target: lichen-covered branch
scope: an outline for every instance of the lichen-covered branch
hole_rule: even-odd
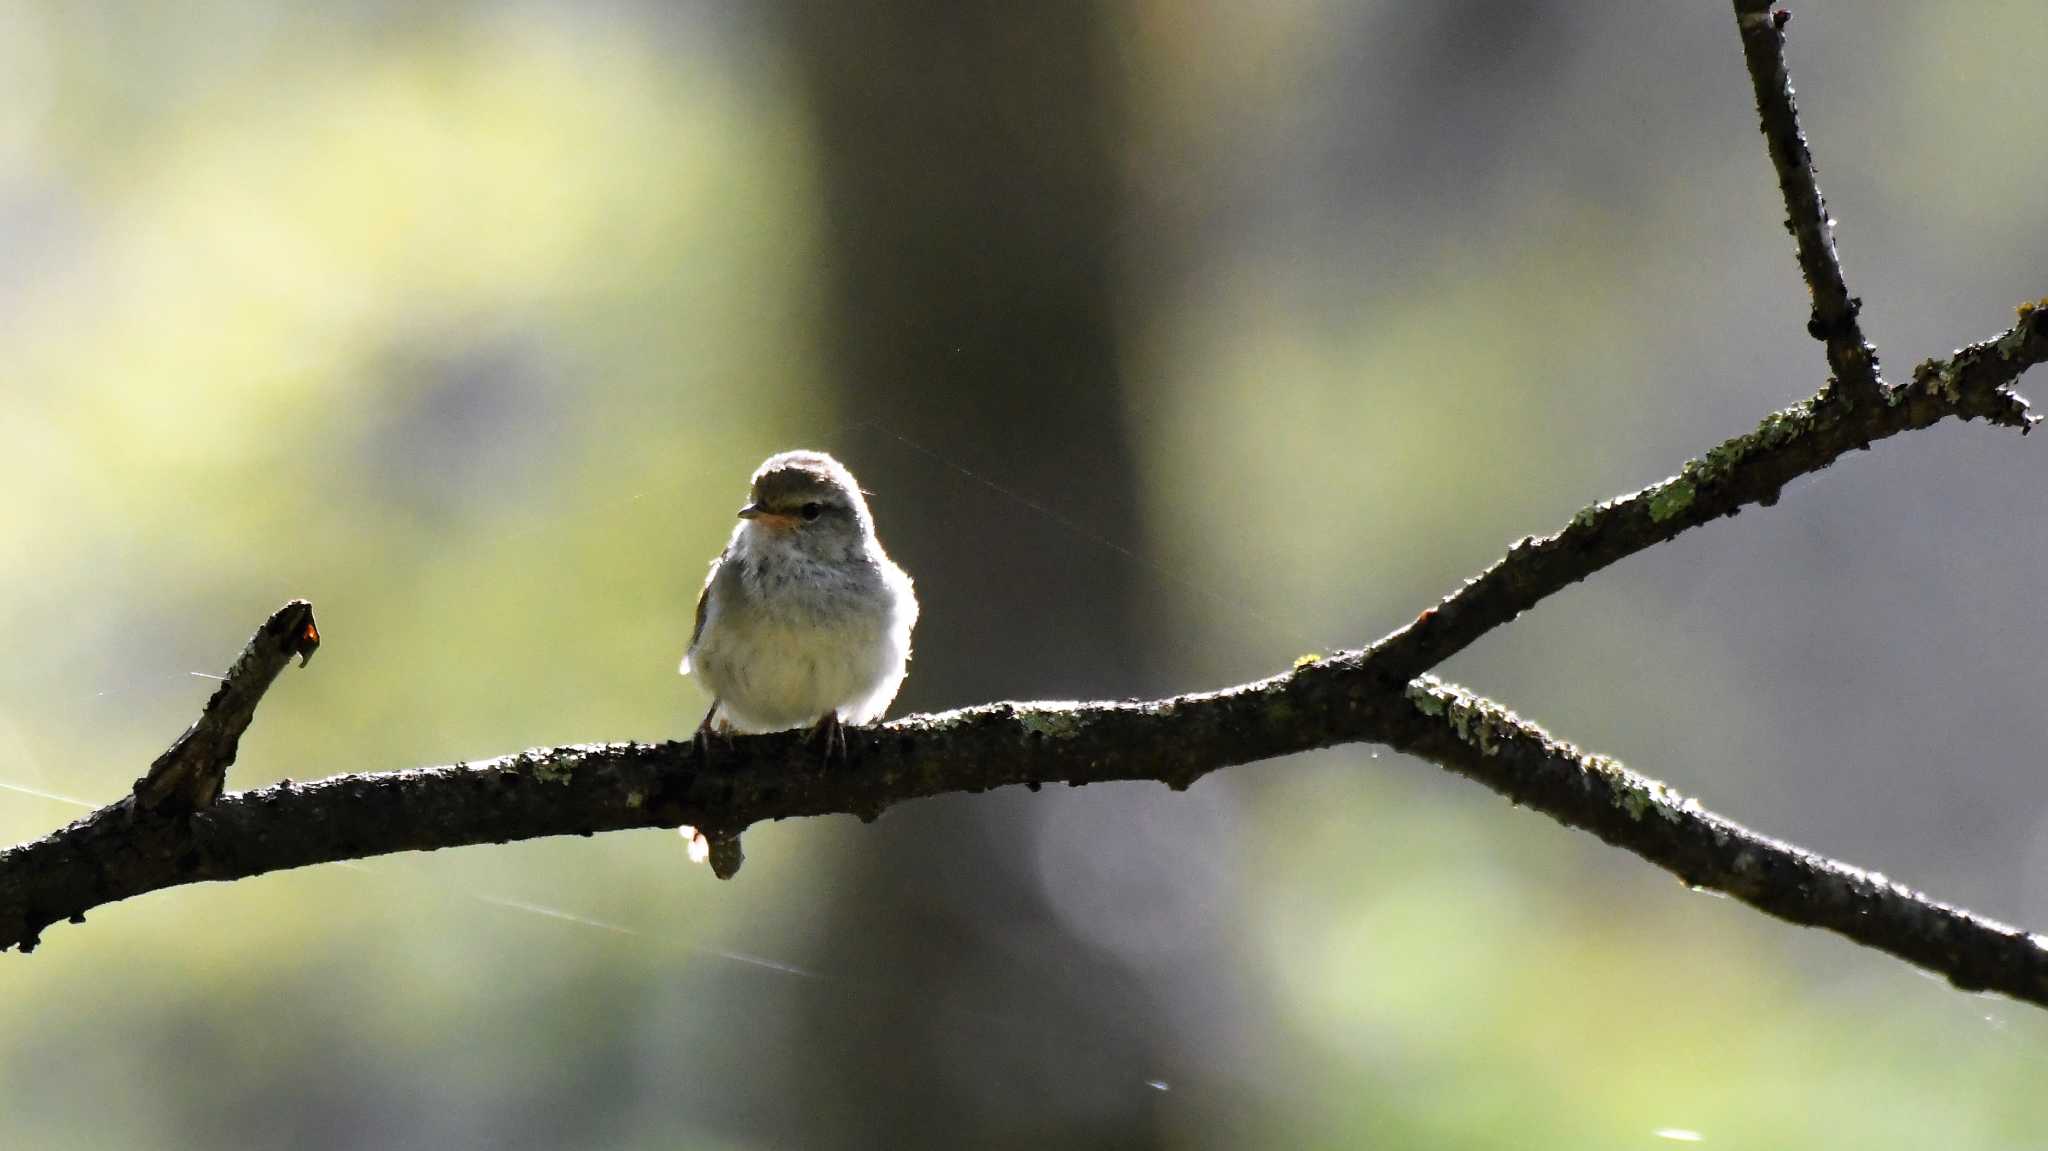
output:
[[[395,852],[685,823],[730,834],[763,820],[846,812],[871,820],[905,799],[1005,787],[1152,779],[1180,789],[1218,768],[1346,742],[1377,741],[1415,753],[1672,871],[1691,885],[1719,889],[1790,922],[1825,928],[1941,973],[1960,985],[2048,1005],[2048,956],[2031,936],[1940,904],[1873,875],[1755,834],[1602,757],[1584,755],[1485,700],[1427,678],[1391,695],[1379,689],[1356,654],[1309,660],[1286,674],[1229,689],[1145,703],[998,703],[848,731],[848,764],[823,771],[801,734],[743,737],[705,750],[690,742],[597,744],[533,750],[485,762],[294,783],[226,796],[185,819],[131,818],[126,800],[0,856],[0,944],[32,949],[46,924],[160,888]]]
[[[1869,872],[1756,833],[1603,756],[1585,754],[1491,702],[1425,676],[1408,687],[1415,714],[1393,723],[1383,742],[1475,780],[1516,802],[1539,810],[1667,870],[1692,887],[1722,892],[1786,922],[1825,929],[1937,973],[1963,991],[1990,991],[2048,1007],[2048,939],[1939,902],[1875,872]]]
[[[1617,560],[1749,503],[1771,503],[1786,482],[1868,442],[1955,416],[2026,428],[2031,417],[2009,386],[2029,366],[2048,357],[2048,311],[2027,306],[2011,331],[1922,367],[1876,406],[1807,403],[1769,416],[1756,432],[1725,442],[1658,486],[1586,508],[1557,536],[1527,541],[1415,622],[1367,649],[1319,660],[1273,680],[1147,704],[990,705],[853,733],[854,770],[820,774],[810,748],[794,737],[751,737],[706,765],[688,745],[609,744],[542,750],[480,764],[291,784],[158,811],[125,799],[41,840],[0,852],[0,946],[33,947],[43,927],[97,906],[179,883],[231,879],[310,864],[386,853],[634,827],[693,825],[724,841],[758,820],[846,812],[870,817],[906,798],[1019,784],[1153,778],[1181,786],[1216,768],[1344,742],[1374,740],[1418,748],[1414,730],[1388,724],[1407,709],[1407,681],[1548,595]],[[260,630],[238,669],[256,652],[271,677],[312,633],[294,633],[289,605]],[[245,727],[257,696],[224,687],[212,703]]]
[[[1420,755],[1667,869],[1694,886],[1717,889],[1786,921],[1823,928],[1943,974],[1955,984],[2048,1006],[2048,948],[2040,938],[1943,905],[1883,878],[1756,834],[1609,760],[1581,753],[1489,702],[1425,676],[1427,670],[1550,595],[1623,558],[1751,504],[1772,505],[1787,484],[1877,440],[1957,416],[2026,430],[2034,421],[2011,385],[2048,355],[2048,309],[2027,305],[2007,333],[1919,367],[1907,384],[1885,387],[1844,284],[1783,63],[1782,16],[1757,0],[1734,0],[1746,56],[1814,306],[1809,331],[1826,342],[1834,379],[1810,400],[1768,416],[1754,432],[1725,441],[1658,485],[1586,508],[1554,536],[1531,538],[1403,629],[1361,651],[1305,660],[1288,673],[1233,688],[1145,703],[992,704],[848,732],[846,765],[821,771],[809,742],[794,734],[744,737],[729,743],[598,744],[536,750],[476,764],[340,777],[217,797],[260,695],[292,654],[308,655],[318,639],[307,604],[289,604],[260,629],[202,715],[126,798],[42,839],[0,852],[0,946],[32,950],[47,925],[151,890],[395,852],[642,827],[696,826],[722,852],[721,875],[738,866],[738,834],[758,821],[843,812],[871,820],[904,799],[1006,786],[1152,779],[1180,789],[1218,768],[1349,742],[1376,741]]]
[[[1751,504],[1771,506],[1789,481],[1824,469],[1845,454],[1901,432],[1928,427],[1949,418],[1978,419],[2026,431],[2036,419],[2011,387],[2027,369],[2048,359],[2048,303],[2022,305],[2017,324],[1996,337],[1918,366],[1910,382],[1885,390],[1878,402],[1853,406],[1828,401],[1826,392],[1766,417],[1753,432],[1726,441],[1685,464],[1678,474],[1634,493],[1588,506],[1553,536],[1523,539],[1498,561],[1420,617],[1366,649],[1367,664],[1383,687],[1396,689],[1552,594],[1626,557]]]
[[[1218,768],[1346,742],[1375,741],[1417,752],[1704,885],[1720,887],[1783,919],[1829,928],[1975,985],[2046,1003],[2038,971],[2012,959],[2015,933],[1740,829],[1730,822],[1660,800],[1662,789],[1556,744],[1492,706],[1411,676],[1551,593],[1620,558],[1749,503],[1771,503],[1785,483],[1873,440],[1957,415],[2026,428],[2026,405],[2008,387],[2030,365],[2048,357],[2048,311],[2028,306],[2008,333],[1924,366],[1875,406],[1811,403],[1769,416],[1755,433],[1726,442],[1658,486],[1586,509],[1559,535],[1523,544],[1409,627],[1366,650],[1315,659],[1266,681],[1148,703],[994,704],[849,732],[847,768],[820,772],[813,748],[798,735],[752,736],[726,744],[601,744],[537,750],[481,763],[281,785],[158,810],[126,798],[44,838],[0,853],[0,947],[32,948],[49,923],[156,889],[375,855],[545,836],[689,824],[724,842],[761,820],[842,812],[872,818],[903,799],[1016,785],[1155,779],[1179,788]],[[309,607],[289,604],[260,630],[193,732],[209,729],[210,769],[223,772],[234,742],[268,679],[315,640]],[[1639,818],[1649,801],[1672,832]]]
[[[1861,301],[1848,293],[1835,246],[1832,220],[1817,184],[1811,152],[1799,122],[1784,52],[1784,31],[1790,12],[1772,9],[1771,0],[1734,0],[1734,8],[1760,117],[1760,124],[1787,209],[1786,227],[1795,240],[1799,263],[1813,301],[1807,332],[1824,344],[1839,396],[1857,405],[1877,400],[1882,389],[1876,350],[1865,340],[1857,317]]]

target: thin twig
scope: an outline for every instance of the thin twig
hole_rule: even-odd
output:
[[[1799,122],[1784,54],[1784,28],[1790,18],[1789,11],[1772,10],[1770,0],[1733,0],[1744,53],[1770,155],[1787,209],[1786,227],[1795,239],[1799,263],[1813,301],[1807,332],[1823,343],[1840,395],[1858,406],[1879,400],[1883,388],[1876,350],[1866,341],[1857,318],[1861,300],[1849,294],[1835,248],[1832,219],[1817,184],[1811,152]]]
[[[278,609],[256,631],[207,702],[199,719],[177,738],[133,786],[134,803],[141,811],[188,812],[212,805],[224,785],[225,774],[236,758],[239,740],[253,719],[254,711],[276,676],[295,656],[307,663],[320,643],[310,602],[294,599]]]

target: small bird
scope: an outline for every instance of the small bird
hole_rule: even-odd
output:
[[[713,562],[698,601],[693,634],[679,671],[697,678],[714,700],[698,729],[700,739],[715,731],[762,732],[814,726],[829,758],[834,747],[845,751],[840,724],[863,725],[881,717],[905,678],[918,606],[910,577],[889,558],[878,539],[862,491],[847,468],[827,453],[799,450],[772,455],[753,473],[749,499],[722,554]]]

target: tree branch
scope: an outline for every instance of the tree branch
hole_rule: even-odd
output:
[[[1237,687],[1145,703],[997,703],[847,732],[849,766],[822,773],[801,734],[746,737],[711,755],[694,743],[602,744],[533,750],[483,763],[330,779],[215,797],[258,700],[292,653],[308,657],[318,640],[308,604],[290,603],[261,628],[201,716],[124,799],[44,838],[0,853],[0,947],[34,948],[45,925],[148,891],[386,853],[639,827],[697,826],[737,865],[739,832],[760,820],[850,812],[870,821],[905,799],[1015,785],[1157,779],[1178,789],[1219,768],[1347,742],[1376,741],[1424,757],[1669,870],[1691,884],[1723,891],[1785,921],[1824,928],[1945,975],[1958,986],[2048,1005],[2048,941],[1924,898],[1883,878],[1753,833],[1602,757],[1583,754],[1492,703],[1420,674],[1551,594],[1625,557],[1750,504],[1772,505],[1787,483],[1879,439],[1955,417],[2027,429],[2034,420],[2010,385],[2048,354],[2048,307],[2024,306],[2012,330],[1917,369],[1907,385],[1884,387],[1842,278],[1784,70],[1780,15],[1751,0],[1734,2],[1760,110],[1815,303],[1811,332],[1827,341],[1834,380],[1808,401],[1767,417],[1754,432],[1724,442],[1658,485],[1584,509],[1558,534],[1519,542],[1506,556],[1412,623],[1362,651],[1304,660],[1291,672]]]
[[[228,795],[190,818],[130,820],[125,801],[0,855],[0,943],[32,949],[42,925],[148,891],[386,853],[686,823],[730,833],[763,820],[850,812],[870,821],[905,799],[1007,786],[1153,780],[1181,789],[1216,768],[1350,742],[1375,741],[1424,757],[1663,867],[1695,887],[1718,889],[1791,923],[1826,928],[1944,975],[1957,985],[2048,1005],[2048,951],[2032,936],[1941,904],[1877,876],[1757,835],[1609,759],[1581,753],[1488,701],[1428,677],[1391,696],[1378,689],[1356,653],[1315,660],[1263,682],[1147,703],[997,703],[848,731],[849,766],[822,772],[801,732],[740,738],[706,762],[695,742],[597,744],[533,750],[481,763],[349,776]]]
[[[1382,741],[1475,780],[1516,802],[1542,811],[1568,826],[1581,828],[1672,873],[1692,887],[1719,891],[1789,923],[1822,928],[1943,976],[1964,991],[1995,991],[2023,1001],[2048,1007],[2048,939],[1937,901],[1879,875],[1758,834],[1605,757],[1583,753],[1485,699],[1425,676],[1408,688],[1414,713],[1396,717]]]
[[[1807,332],[1826,345],[1827,358],[1842,396],[1855,405],[1879,399],[1882,388],[1876,350],[1864,338],[1857,316],[1862,301],[1849,295],[1833,240],[1833,223],[1817,185],[1811,152],[1799,122],[1784,52],[1784,28],[1790,19],[1790,12],[1771,9],[1771,0],[1734,0],[1734,7],[1763,131],[1788,213],[1785,226],[1795,239],[1799,263],[1813,301]]]
[[[847,812],[871,819],[902,800],[1016,784],[1151,779],[1182,788],[1213,769],[1340,743],[1373,740],[1420,753],[1706,886],[1729,878],[1731,893],[1785,919],[1833,929],[1974,985],[1981,965],[1951,966],[1885,924],[1974,923],[1995,934],[2007,930],[1912,897],[1924,909],[1856,926],[1774,881],[1806,882],[1812,866],[1845,876],[1862,873],[1756,837],[1728,839],[1719,855],[1617,835],[1615,822],[1588,817],[1585,797],[1507,776],[1485,777],[1460,747],[1412,726],[1409,679],[1550,594],[1620,559],[1750,503],[1771,503],[1788,480],[1824,468],[1853,447],[1954,416],[2028,428],[2031,418],[2010,383],[2048,355],[2048,307],[2023,306],[2016,326],[1945,361],[1928,361],[1880,404],[1853,408],[1816,399],[1768,417],[1754,433],[1726,441],[1659,485],[1583,509],[1562,532],[1540,541],[1529,538],[1414,623],[1362,651],[1342,654],[1259,683],[1143,704],[994,704],[848,733],[854,770],[819,775],[811,748],[794,735],[746,737],[708,766],[690,744],[598,744],[534,750],[480,764],[358,775],[211,798],[264,689],[294,653],[308,657],[319,638],[303,600],[285,605],[258,631],[201,717],[126,798],[42,839],[0,852],[0,946],[32,950],[46,925],[151,890],[395,852],[642,827],[696,826],[718,843],[762,820]],[[1751,882],[1739,854],[1767,846],[1785,860]],[[189,794],[195,802],[152,809],[136,798],[161,791]],[[2010,979],[1982,984],[2024,998],[2039,995]],[[1634,804],[1640,785],[1610,790]],[[1715,835],[1737,826],[1712,816]],[[1461,733],[1456,710],[1441,718]]]
[[[253,719],[255,709],[272,682],[295,655],[307,663],[320,643],[310,603],[293,599],[271,615],[252,637],[204,707],[201,717],[153,762],[145,776],[137,780],[132,791],[136,805],[144,811],[189,812],[210,806],[222,789],[228,767],[235,761],[240,738]]]
[[[1753,432],[1726,441],[1686,463],[1678,474],[1635,493],[1583,508],[1562,531],[1541,539],[1525,538],[1497,562],[1408,625],[1366,648],[1366,659],[1382,688],[1394,688],[1435,666],[1550,595],[1626,557],[1751,504],[1770,506],[1792,479],[1824,469],[1848,452],[1905,431],[1928,427],[1947,418],[1982,419],[2026,432],[2037,419],[2010,386],[2030,367],[2048,359],[2048,311],[2025,304],[2014,327],[1991,339],[1962,349],[1948,359],[1921,363],[1909,383],[1885,390],[1879,403],[1853,406],[1833,401],[1826,390],[1800,404],[1768,415]]]
[[[1376,741],[1421,755],[1672,871],[1696,886],[1717,887],[1787,921],[1826,928],[1947,975],[1952,981],[2048,1005],[2048,969],[2026,935],[1944,906],[1849,867],[1748,832],[1601,758],[1582,755],[1489,703],[1433,681],[1393,681],[1457,650],[1549,594],[1625,556],[1752,502],[1769,503],[1792,477],[1821,469],[1855,446],[1956,415],[2027,428],[2026,406],[2009,384],[2048,353],[2048,308],[2023,307],[2012,330],[1922,367],[1880,404],[1852,408],[1816,400],[1767,418],[1755,433],[1727,441],[1660,485],[1585,509],[1552,538],[1525,541],[1418,621],[1366,650],[1313,660],[1269,680],[1148,703],[994,704],[848,731],[849,768],[820,773],[811,746],[797,733],[740,738],[706,762],[694,743],[582,745],[530,751],[482,763],[282,784],[181,808],[150,809],[126,798],[42,839],[0,852],[0,946],[33,950],[44,926],[147,891],[381,854],[629,828],[692,825],[725,843],[759,820],[851,812],[869,821],[902,800],[1015,785],[1157,779],[1179,789],[1218,768],[1349,742]],[[288,659],[318,643],[309,606],[294,600],[261,627],[200,719],[143,780],[213,778],[213,790],[262,691]],[[163,768],[165,761],[211,765],[204,770]]]
[[[1020,784],[1154,778],[1181,787],[1215,768],[1351,741],[1413,742],[1416,733],[1384,722],[1407,709],[1408,680],[1548,595],[1624,557],[1751,502],[1769,503],[1792,477],[1821,469],[1855,446],[1956,415],[2027,428],[2026,404],[2008,387],[2029,366],[2048,357],[2048,310],[2028,306],[2013,329],[1921,368],[1881,404],[1851,408],[1815,400],[1767,418],[1755,433],[1727,441],[1660,485],[1584,509],[1556,536],[1523,542],[1436,608],[1370,648],[1318,661],[1273,680],[1147,704],[990,705],[849,734],[856,771],[819,775],[807,744],[785,735],[746,738],[708,767],[685,745],[610,744],[536,750],[476,765],[343,777],[231,795],[192,811],[153,811],[125,799],[45,838],[0,853],[0,947],[33,948],[44,926],[104,904],[177,884],[237,878],[333,860],[543,836],[689,824],[724,842],[759,820],[845,812],[871,818],[902,799]],[[193,733],[240,731],[262,690],[295,650],[294,637],[316,643],[309,608],[294,601],[265,622],[207,711],[165,758],[193,746],[232,754],[233,741]],[[1570,803],[1546,806],[1518,797],[1572,823]]]

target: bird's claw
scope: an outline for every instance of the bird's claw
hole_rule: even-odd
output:
[[[710,758],[710,739],[715,733],[728,751],[731,747],[731,729],[729,724],[722,719],[714,722],[720,703],[715,700],[693,735],[693,740],[700,762],[708,765]]]
[[[843,723],[835,709],[822,717],[813,729],[812,736],[821,746],[824,768],[829,770],[836,763],[843,764],[848,761],[849,756]]]

